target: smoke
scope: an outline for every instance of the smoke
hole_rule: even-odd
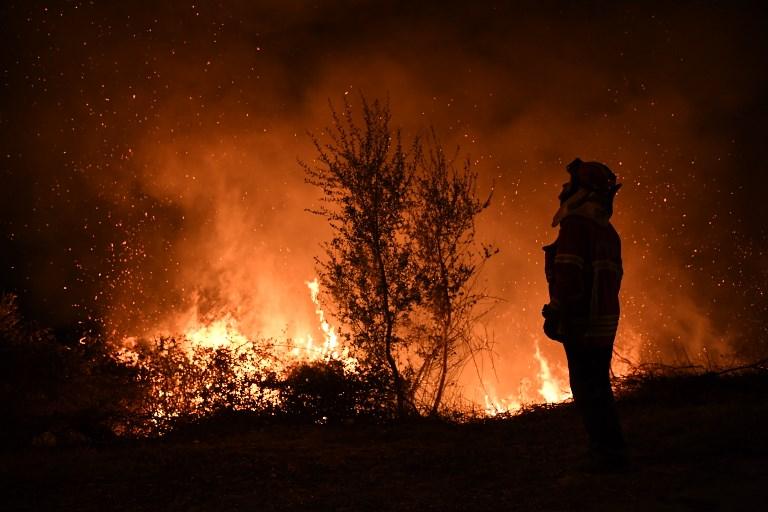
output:
[[[346,2],[309,8],[299,2],[230,2],[179,7],[135,5],[8,5],[2,12],[11,30],[4,31],[2,136],[2,288],[19,293],[27,310],[43,323],[64,327],[85,323],[117,336],[180,328],[194,319],[233,314],[254,334],[294,336],[316,323],[304,282],[314,275],[313,260],[330,231],[323,220],[306,212],[320,195],[304,182],[298,159],[310,161],[315,154],[306,130],[319,134],[329,122],[328,99],[389,98],[395,119],[406,137],[422,134],[433,124],[447,147],[459,145],[480,171],[483,190],[494,189],[494,202],[479,220],[480,237],[502,249],[487,265],[483,287],[501,301],[485,322],[494,339],[496,380],[487,360],[478,362],[488,383],[499,395],[515,392],[522,378],[536,375],[535,345],[562,370],[560,348],[540,336],[540,306],[546,301],[541,248],[557,235],[549,226],[566,163],[576,157],[608,163],[625,185],[617,197],[614,221],[624,243],[623,315],[616,350],[632,361],[713,361],[765,352],[766,270],[765,202],[758,200],[766,179],[760,173],[758,128],[766,119],[765,39],[757,13],[716,4],[703,7],[683,4],[627,4],[567,6],[537,2],[515,7],[445,3],[413,6],[376,2]],[[468,368],[463,382],[469,395],[481,393]]]

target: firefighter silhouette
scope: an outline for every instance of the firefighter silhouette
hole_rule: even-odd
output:
[[[620,239],[610,220],[613,210],[613,199],[621,185],[616,183],[616,176],[606,165],[596,162],[583,162],[577,158],[566,167],[570,177],[559,196],[560,206],[553,219],[552,227],[560,226],[556,242],[545,247],[545,271],[551,300],[543,309],[545,335],[564,344],[568,364],[570,384],[576,406],[583,420],[589,440],[590,463],[597,468],[621,467],[626,464],[625,445],[615,406],[610,381],[610,367],[614,342],[619,320],[619,291],[623,272]]]

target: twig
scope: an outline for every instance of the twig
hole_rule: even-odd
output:
[[[716,375],[724,375],[724,374],[736,372],[744,370],[752,370],[756,369],[767,370],[768,368],[768,357],[759,361],[749,364],[736,367],[729,368],[719,371],[713,373]]]

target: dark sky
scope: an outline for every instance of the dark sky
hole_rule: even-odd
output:
[[[528,352],[539,335],[538,314],[544,295],[540,248],[557,234],[549,227],[565,164],[575,157],[607,162],[625,184],[617,200],[615,223],[623,238],[627,271],[622,296],[624,315],[618,347],[635,360],[714,353],[750,354],[765,350],[768,281],[764,149],[765,128],[768,123],[765,12],[756,2],[492,2],[123,2],[4,2],[1,12],[2,36],[0,289],[17,293],[26,312],[44,325],[67,328],[87,322],[121,334],[147,333],[192,306],[209,315],[232,313],[262,334],[299,327],[313,318],[311,304],[297,312],[295,304],[306,300],[304,281],[313,277],[313,258],[328,232],[321,220],[303,211],[320,195],[305,183],[296,159],[311,160],[314,154],[306,131],[320,132],[329,121],[328,99],[340,105],[344,98],[389,97],[396,123],[410,137],[434,126],[447,145],[460,145],[476,164],[486,189],[495,184],[494,203],[480,222],[481,235],[502,249],[485,274],[488,290],[503,300],[491,320],[502,358],[522,347]]]

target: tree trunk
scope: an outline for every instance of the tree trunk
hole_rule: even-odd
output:
[[[442,346],[442,354],[440,376],[433,404],[430,413],[431,416],[436,416],[441,402],[446,383],[447,377],[449,354],[449,349],[448,330],[449,320],[446,320],[442,328],[441,336]]]
[[[387,328],[385,338],[385,355],[391,370],[396,394],[397,406],[397,411],[398,417],[402,419],[406,414],[406,410],[405,405],[406,401],[401,379],[396,361],[392,353],[392,333],[393,321],[391,318],[391,314],[387,310]]]
[[[431,416],[436,416],[443,396],[447,378],[449,354],[450,351],[449,334],[451,319],[451,305],[448,287],[448,280],[447,271],[441,249],[438,243],[438,257],[440,262],[441,278],[441,288],[442,296],[438,311],[439,316],[441,323],[441,333],[442,355],[440,372],[440,376],[433,404],[430,413]]]
[[[405,392],[403,388],[402,381],[396,361],[392,352],[392,338],[395,318],[389,308],[389,295],[388,282],[381,252],[380,241],[376,237],[373,250],[379,276],[379,280],[382,303],[382,307],[385,319],[385,356],[390,368],[396,395],[397,412],[398,418],[404,418],[406,411],[405,407],[406,401]],[[374,230],[376,236],[378,230]]]

